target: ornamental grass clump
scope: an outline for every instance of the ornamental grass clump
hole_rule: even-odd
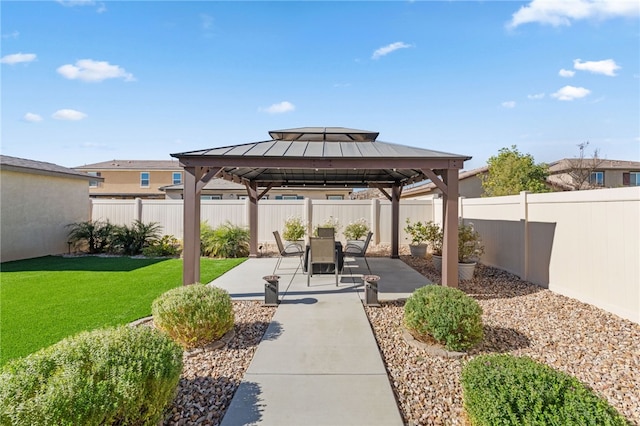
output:
[[[235,319],[231,299],[227,291],[219,288],[198,283],[173,289],[168,291],[153,301],[152,306],[152,312],[154,323],[158,328],[164,331],[176,342],[186,349],[200,347],[219,339],[233,328]]]
[[[475,300],[458,289],[436,285],[428,285],[418,289],[407,299],[404,309],[404,324],[414,337],[422,341],[428,342],[433,340],[443,345],[448,350],[459,351],[469,349],[482,340],[483,336],[482,315],[482,308]]]
[[[135,327],[122,326],[117,328],[101,329],[80,333],[25,357],[11,361],[0,369],[0,425],[100,425],[104,424],[133,425],[156,425],[163,419],[164,410],[173,399],[182,370],[182,349],[164,334],[148,327]]]
[[[495,354],[478,356],[465,365],[462,371],[461,382],[463,390],[463,403],[470,422],[474,425],[624,425],[630,424],[613,407],[580,382],[576,378],[526,357],[516,357],[509,354]]]

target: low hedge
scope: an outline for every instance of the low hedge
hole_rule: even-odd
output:
[[[507,354],[477,356],[465,365],[462,372],[463,403],[470,422],[474,425],[600,425],[628,425],[627,421],[603,399],[598,396],[574,377],[537,362],[527,357],[517,357]]]
[[[150,327],[123,327],[103,329],[80,333],[25,357],[11,361],[0,370],[0,425],[100,425],[104,424],[133,425],[155,425],[162,420],[165,407],[172,401],[182,370],[182,349],[163,334]]]
[[[414,336],[425,340],[431,338],[444,345],[446,349],[455,351],[468,349],[483,339],[482,308],[475,300],[460,290],[454,288],[435,285],[428,285],[417,289],[413,293],[406,301],[404,311],[404,323]]]
[[[202,346],[218,339],[233,328],[235,319],[231,298],[226,290],[198,283],[192,285],[175,288],[164,293],[152,302],[152,312],[154,323],[158,328],[164,331],[175,341],[187,349]]]

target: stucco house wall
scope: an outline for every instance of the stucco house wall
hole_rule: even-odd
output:
[[[36,169],[8,169],[3,162],[0,172],[0,261],[2,262],[65,253],[68,249],[67,241],[68,229],[66,225],[75,222],[90,220],[90,211],[88,179],[78,175],[49,174]]]

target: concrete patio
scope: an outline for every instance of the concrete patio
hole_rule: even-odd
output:
[[[281,301],[245,375],[223,419],[222,425],[398,425],[403,423],[381,356],[363,306],[364,290],[362,271],[368,274],[363,260],[347,257],[338,288],[333,274],[312,276],[309,288],[306,275],[302,272],[297,258],[285,258],[276,273],[280,276],[279,297]],[[261,277],[272,274],[277,258],[252,258],[210,283],[227,290],[234,300],[264,300],[265,281]],[[429,284],[428,280],[398,259],[374,257],[368,258],[373,274],[380,276],[378,296],[380,300],[391,300],[408,297],[414,289]]]

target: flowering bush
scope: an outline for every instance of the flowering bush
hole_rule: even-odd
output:
[[[427,243],[431,245],[435,251],[438,241],[442,241],[442,233],[438,225],[431,221],[423,223],[420,221],[413,223],[407,217],[404,231],[407,232],[411,237],[411,245],[417,245]]]
[[[474,228],[472,223],[465,225],[464,223],[460,223],[458,227],[458,263],[468,263],[476,261],[484,252],[484,246],[481,241],[480,235]],[[433,254],[442,255],[443,241],[443,232],[438,226],[437,230],[438,232],[430,243],[432,244]]]
[[[360,218],[354,222],[349,223],[345,228],[344,233],[346,240],[357,240],[363,237],[368,233],[370,229],[368,223],[364,218]]]
[[[284,228],[282,236],[286,241],[295,241],[303,239],[306,233],[306,228],[301,218],[294,216],[290,216],[285,222]]]
[[[317,225],[314,229],[314,235],[318,236],[318,228],[322,227],[323,228],[334,228],[334,231],[336,235],[341,227],[341,226],[338,219],[333,217],[334,216],[330,216],[324,223]]]

